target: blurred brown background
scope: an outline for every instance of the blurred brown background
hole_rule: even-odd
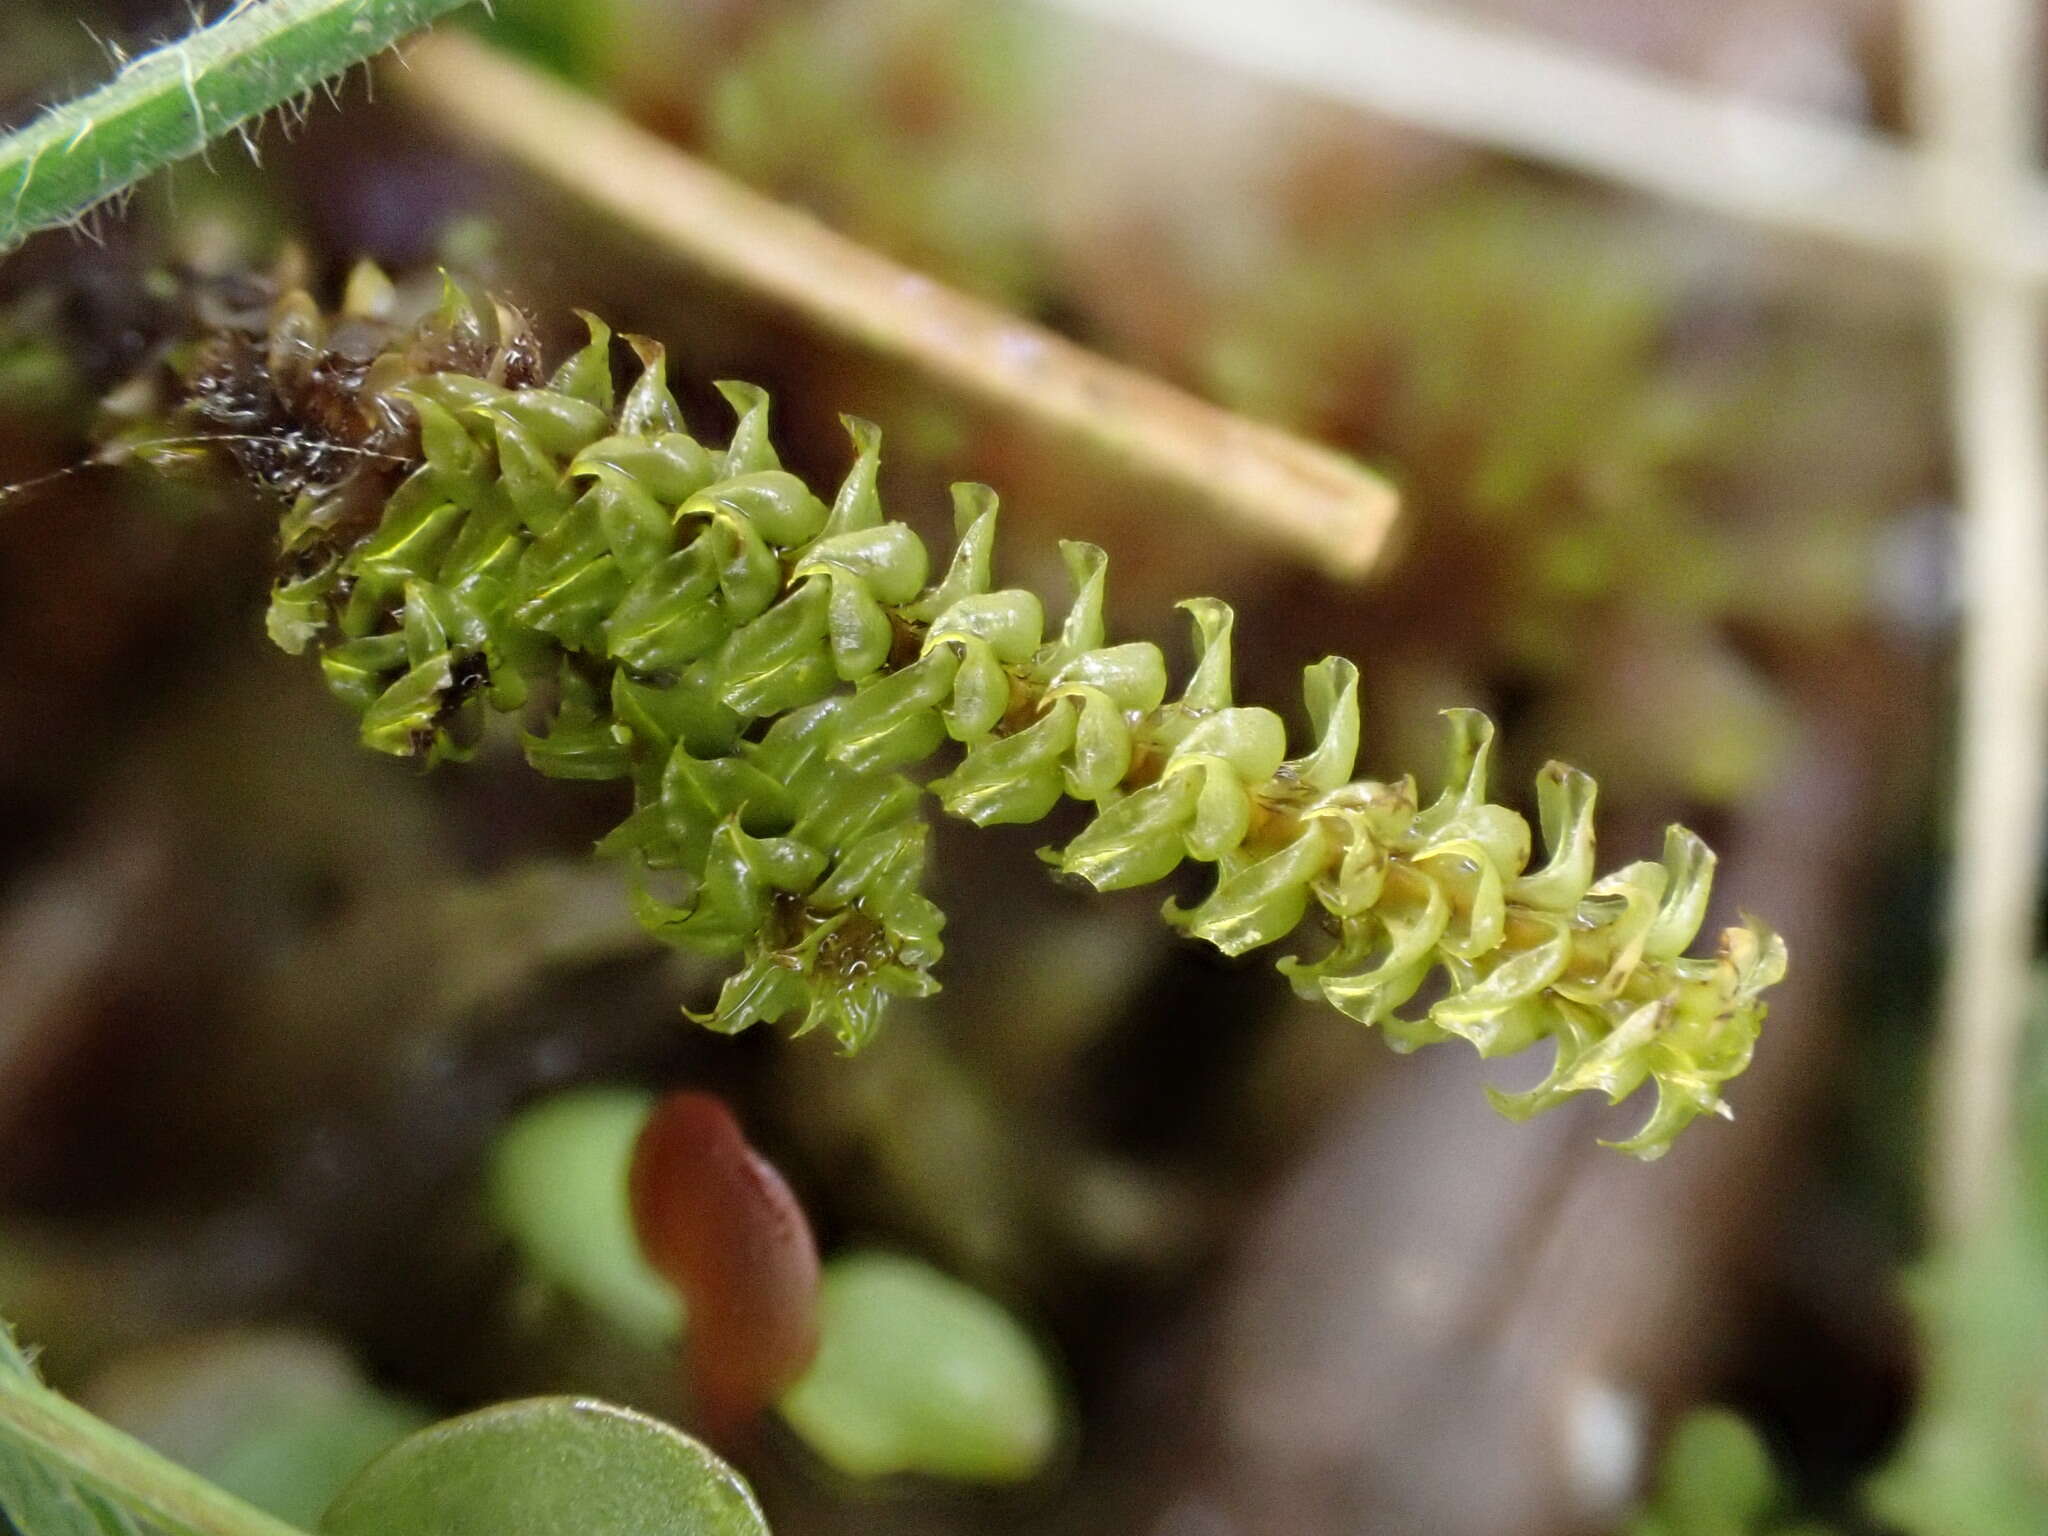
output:
[[[1394,543],[1368,580],[1340,584],[1058,440],[853,351],[500,165],[482,163],[361,77],[250,161],[233,145],[75,234],[43,235],[0,269],[0,483],[78,463],[95,408],[167,324],[147,270],[263,264],[293,240],[331,292],[359,254],[406,272],[444,262],[562,325],[574,305],[667,341],[692,414],[715,423],[713,376],[767,385],[793,466],[829,481],[844,465],[841,409],[884,426],[891,510],[936,530],[952,478],[1002,489],[1008,571],[1055,588],[1057,536],[1108,546],[1123,627],[1184,652],[1171,601],[1210,592],[1238,605],[1242,693],[1278,703],[1317,655],[1350,654],[1366,673],[1366,772],[1433,774],[1445,705],[1480,704],[1503,724],[1499,796],[1527,810],[1536,767],[1563,756],[1600,779],[1609,862],[1651,855],[1665,820],[1694,825],[1724,856],[1714,916],[1752,908],[1785,931],[1795,957],[1729,1124],[1703,1123],[1653,1167],[1599,1149],[1638,1112],[1582,1106],[1514,1127],[1489,1111],[1479,1084],[1531,1077],[1444,1048],[1403,1061],[1272,974],[1173,940],[1147,897],[1095,899],[1038,880],[1031,851],[1059,829],[938,834],[948,989],[848,1062],[817,1041],[703,1035],[677,1016],[710,982],[643,939],[589,845],[615,811],[603,789],[539,781],[507,740],[433,778],[364,753],[307,668],[270,652],[258,624],[268,537],[260,511],[216,484],[87,471],[0,506],[0,1302],[71,1388],[146,1345],[193,1330],[284,1323],[341,1338],[379,1380],[442,1409],[553,1386],[664,1406],[664,1366],[524,1311],[475,1197],[480,1149],[511,1106],[572,1081],[707,1082],[731,1095],[804,1198],[827,1244],[884,1236],[1003,1297],[1041,1330],[1072,1384],[1079,1430],[1060,1476],[1005,1496],[834,1486],[778,1440],[748,1465],[779,1533],[988,1531],[1542,1536],[1611,1528],[1642,1489],[1662,1430],[1688,1404],[1729,1401],[1755,1418],[1812,1508],[1858,1527],[1849,1490],[1894,1444],[1916,1386],[1896,1267],[1920,1242],[1920,1106],[1937,958],[1954,593],[1940,286],[1914,261],[1718,213],[1344,106],[1054,6],[909,0],[499,0],[495,36],[731,172],[911,264],[1218,401],[1380,466],[1406,497]],[[1890,133],[1906,127],[1900,19],[1880,0],[1469,0],[1430,7],[1656,79]],[[0,18],[0,101],[13,121],[103,72],[98,36],[141,45],[184,19],[147,0],[17,1]]]

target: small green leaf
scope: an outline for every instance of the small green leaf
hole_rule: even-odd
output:
[[[501,1404],[450,1420],[412,1436],[372,1463],[330,1506],[319,1527],[326,1536],[767,1536],[768,1528],[751,1490],[736,1472],[698,1442],[653,1418],[593,1400],[560,1397]]]
[[[1654,1499],[1627,1523],[1626,1536],[1828,1536],[1824,1528],[1815,1526],[1786,1527],[1773,1513],[1782,1500],[1780,1482],[1762,1438],[1744,1418],[1723,1407],[1696,1408],[1674,1430],[1664,1451]]]
[[[1736,1529],[1759,1521],[1774,1499],[1776,1482],[1767,1449],[1754,1429],[1741,1417],[1727,1409],[1707,1408],[1693,1412],[1679,1425],[1666,1452],[1663,1481],[1666,1504],[1687,1529],[1707,1529],[1715,1518]]]
[[[1051,1369],[1039,1347],[1019,1323],[989,1298],[913,1259],[868,1252],[835,1259],[825,1267],[821,1305],[821,1345],[814,1367],[780,1402],[784,1417],[820,1457],[841,1472],[861,1478],[912,1472],[969,1482],[1016,1482],[1042,1470],[1058,1442],[1061,1412]]]
[[[294,1524],[311,1524],[331,1496],[376,1456],[425,1424],[430,1416],[415,1406],[363,1387],[328,1404],[307,1407],[294,1414],[254,1428],[202,1470],[220,1487]]]
[[[333,1497],[376,1455],[435,1420],[432,1412],[372,1385],[340,1342],[284,1327],[245,1327],[160,1338],[122,1355],[94,1376],[87,1399],[105,1420],[219,1487],[297,1527],[309,1528]]]
[[[1913,1418],[1895,1455],[1866,1488],[1869,1506],[1881,1519],[1907,1536],[2035,1536],[2048,1527],[2048,1277],[2048,1230],[2039,1201],[2048,1191],[2048,1165],[2042,1138],[2048,1129],[2048,1098],[2036,1080],[2020,1088],[2022,1137],[2014,1188],[1967,1238],[1939,1245],[1909,1272],[1906,1289],[1917,1319],[1924,1364]]]
[[[297,1530],[201,1478],[43,1385],[6,1324],[0,1321],[0,1529],[26,1536],[138,1536],[145,1528],[173,1536],[302,1536]]]
[[[675,1339],[681,1329],[685,1310],[675,1292],[644,1260],[635,1237],[627,1194],[627,1174],[635,1141],[654,1103],[652,1094],[636,1089],[594,1088],[559,1094],[519,1113],[501,1130],[492,1149],[489,1185],[492,1214],[534,1273],[579,1300],[627,1335],[654,1347]]]

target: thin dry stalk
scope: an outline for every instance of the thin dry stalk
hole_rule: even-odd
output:
[[[1128,0],[1056,0],[1060,5],[1296,90],[1452,138],[1794,234],[1821,236],[1892,256],[1938,260],[1955,232],[1930,219],[1918,155],[1910,146],[1819,114],[1769,107],[1631,66],[1489,19],[1392,0]],[[1968,232],[1975,260],[2048,280],[2048,186],[2030,182],[2014,191],[2017,220]]]
[[[886,357],[902,361],[1008,413],[1059,429],[1213,509],[1251,534],[1308,557],[1334,575],[1361,575],[1377,558],[1398,508],[1391,486],[1344,456],[1216,407],[944,286],[829,230],[803,212],[766,198],[559,83],[470,39],[449,35],[422,39],[391,78],[406,96],[460,136],[548,178],[719,279],[769,298]]]
[[[2048,395],[2044,389],[2038,297],[2033,284],[1983,256],[2013,226],[2030,183],[2036,113],[2034,8],[2030,0],[1916,0],[1909,8],[1914,101],[1929,151],[1929,199],[1947,236],[1952,400],[1962,491],[1961,582],[1964,600],[1960,735],[1951,945],[1938,1069],[1932,1203],[1935,1220],[1952,1239],[1974,1231],[1995,1207],[2013,1155],[2015,1086],[2026,1018],[2037,906],[2044,787],[2048,789],[2048,702],[2043,693],[2043,658],[2048,655],[2048,458],[2041,433]]]

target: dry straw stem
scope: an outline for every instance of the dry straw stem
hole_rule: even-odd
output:
[[[2042,661],[2048,650],[2048,457],[2041,432],[2048,394],[2044,388],[2038,293],[2022,276],[1982,258],[2018,220],[2030,182],[2038,96],[2033,88],[2037,22],[2031,0],[1917,0],[1908,10],[1914,105],[1929,148],[1927,201],[1947,239],[1952,408],[1962,492],[1961,577],[1964,605],[1952,933],[1936,1091],[1932,1212],[1950,1238],[1964,1238],[1995,1216],[2013,1158],[2015,1096],[2029,999],[2048,740]]]
[[[1340,454],[1235,415],[937,283],[829,230],[804,213],[761,196],[559,83],[470,39],[451,35],[422,39],[391,78],[405,94],[462,137],[538,172],[726,282],[767,296],[881,355],[906,362],[999,409],[1058,428],[1138,471],[1188,494],[1254,536],[1286,546],[1336,575],[1362,575],[1378,557],[1398,507],[1389,484]]]
[[[1951,234],[1928,215],[1919,156],[1909,145],[1820,114],[1767,106],[1634,67],[1495,20],[1391,0],[1094,0],[1055,0],[1061,6],[1302,92],[1442,135],[1791,233],[1821,236],[1883,254],[1921,259],[1940,257]],[[2035,278],[2048,278],[2048,188],[2032,181],[2017,190],[2022,220],[1967,232],[1978,261]]]

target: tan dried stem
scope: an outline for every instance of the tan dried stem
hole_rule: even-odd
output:
[[[2036,18],[2031,0],[1916,0],[1908,9],[1914,104],[1928,148],[1928,197],[1946,239],[1952,410],[1961,481],[1961,582],[1964,610],[1951,948],[1937,1070],[1932,1211],[1949,1238],[1968,1236],[1994,1213],[2013,1158],[2016,1084],[2029,1000],[2044,790],[2048,788],[2048,699],[2043,696],[2043,658],[2048,655],[2048,455],[2038,293],[2030,282],[1983,252],[1998,250],[2018,223],[2030,185],[2036,117]]]
[[[1957,233],[1934,216],[1923,195],[1924,156],[1906,141],[1816,111],[1777,106],[1721,88],[1697,84],[1543,35],[1534,28],[1412,0],[1274,0],[1252,7],[1233,0],[1051,0],[1067,10],[1300,93],[1363,111],[1415,128],[1787,233],[1824,238],[1877,254],[1931,263],[1941,261]],[[2048,279],[2048,185],[2035,178],[2016,188],[2015,218],[2001,227],[1969,230],[1974,259],[2040,280]]]
[[[1389,533],[1399,504],[1391,485],[1343,455],[1222,409],[917,273],[826,228],[804,212],[766,198],[551,78],[468,38],[450,35],[422,39],[390,78],[406,97],[460,137],[554,182],[718,279],[766,297],[883,356],[908,364],[990,406],[1059,430],[1149,478],[1172,487],[1252,535],[1283,546],[1338,576],[1356,576],[1371,568]]]

